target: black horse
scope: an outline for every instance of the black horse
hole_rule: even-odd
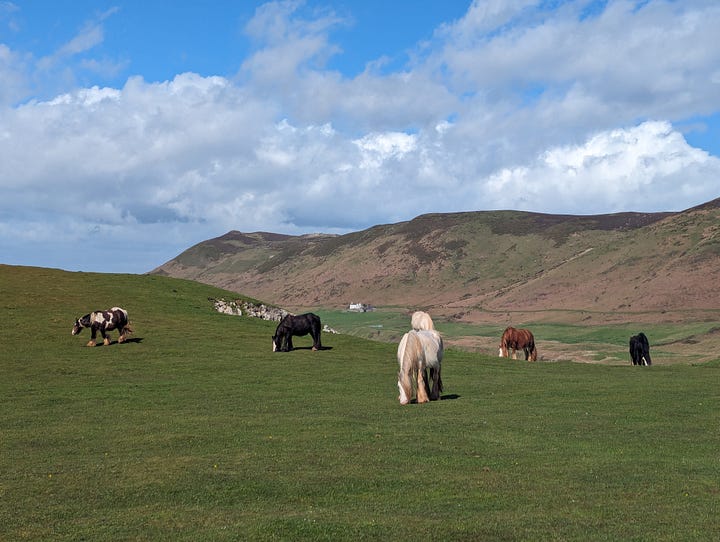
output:
[[[633,365],[651,365],[652,363],[649,351],[649,341],[643,332],[631,337],[629,343],[629,351]]]
[[[320,335],[321,331],[321,323],[320,319],[317,315],[310,313],[299,315],[286,315],[280,322],[272,338],[273,342],[273,351],[282,351],[287,352],[293,350],[292,336],[303,336],[310,334],[313,340],[312,350],[318,350],[322,348]]]

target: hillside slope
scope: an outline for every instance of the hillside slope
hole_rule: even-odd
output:
[[[625,213],[589,216],[552,215],[510,211],[476,212],[424,215],[407,222],[378,226],[345,235],[321,235],[290,236],[267,233],[246,234],[234,231],[192,247],[151,273],[191,279],[239,292],[286,307],[341,307],[353,301],[382,306],[423,307],[471,321],[479,312],[571,310],[605,312],[661,312],[710,309],[720,307],[720,293],[714,286],[720,279],[720,198],[686,211],[674,213]]]

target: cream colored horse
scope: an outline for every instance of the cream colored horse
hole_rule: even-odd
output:
[[[417,402],[422,403],[439,399],[442,390],[441,369],[441,363],[444,353],[443,342],[439,333],[434,330],[424,330],[418,331],[412,330],[405,334],[399,343],[397,355],[399,366],[398,380],[399,398],[400,404],[405,405],[411,401],[413,394],[413,388],[416,388]],[[426,375],[426,369],[429,369],[429,377],[432,381],[432,389],[429,388]]]

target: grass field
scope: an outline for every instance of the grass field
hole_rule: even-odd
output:
[[[397,402],[395,345],[347,335],[323,335],[324,351],[310,352],[310,338],[296,338],[296,352],[272,354],[270,340],[275,324],[215,313],[208,298],[233,295],[196,283],[153,276],[87,274],[0,265],[0,403],[0,540],[648,540],[711,540],[720,538],[720,408],[720,362],[643,367],[511,361],[450,348],[443,363],[444,399],[429,404],[401,407]],[[121,304],[129,311],[135,332],[130,343],[85,348],[89,334],[70,336],[73,320],[89,311]]]
[[[651,338],[651,353],[655,364],[700,363],[715,360],[720,343],[718,339],[720,315],[719,311],[688,311],[685,321],[646,323],[632,322],[592,324],[582,325],[577,311],[551,311],[533,314],[533,320],[519,324],[510,320],[505,313],[495,319],[504,323],[475,325],[459,321],[446,321],[436,316],[434,320],[443,333],[446,345],[491,356],[497,355],[498,343],[504,329],[510,323],[516,326],[532,328],[537,343],[540,359],[545,361],[572,360],[625,366],[629,363],[628,338],[642,330]],[[374,311],[362,313],[342,310],[314,309],[324,322],[329,322],[333,328],[346,334],[369,339],[397,343],[407,329],[410,316],[408,309],[401,307],[383,307]],[[629,314],[628,320],[635,315]]]

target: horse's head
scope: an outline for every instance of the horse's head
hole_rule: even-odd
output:
[[[408,397],[408,393],[406,389],[410,384],[409,379],[403,380],[402,374],[399,374],[398,379],[399,399],[400,405],[406,405],[410,402],[410,398]]]
[[[90,327],[90,313],[81,318],[77,319],[74,324],[72,331],[72,335],[78,335],[84,327]]]
[[[72,336],[76,335],[80,333],[83,327],[81,324],[80,319],[76,320],[74,325],[72,329]]]

